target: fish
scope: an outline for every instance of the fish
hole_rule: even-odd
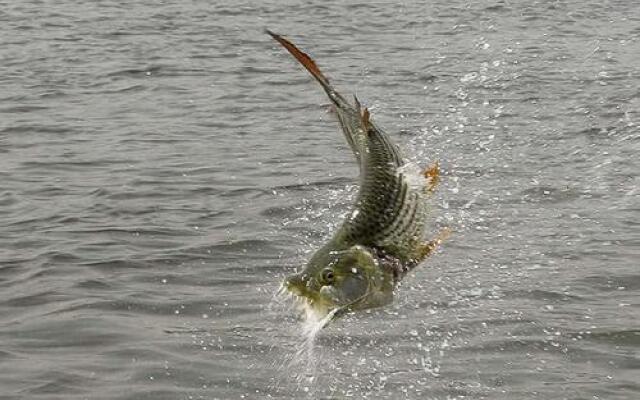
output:
[[[302,271],[285,277],[281,290],[292,295],[309,315],[314,315],[316,319],[330,321],[352,312],[389,305],[393,300],[394,291],[406,275],[432,254],[450,234],[450,228],[445,228],[432,240],[423,239],[428,211],[426,199],[434,190],[439,180],[440,170],[437,162],[420,173],[413,170],[399,148],[373,120],[371,114],[354,95],[352,104],[337,91],[312,58],[283,36],[266,29],[268,34],[287,50],[318,82],[328,97],[346,139],[359,167],[359,189],[354,206],[334,235],[314,253]],[[417,185],[414,178],[417,174],[421,180]]]

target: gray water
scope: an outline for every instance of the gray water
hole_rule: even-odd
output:
[[[237,3],[224,6],[215,2],[18,1],[1,2],[0,25],[0,399],[294,399],[640,399],[640,6],[634,1],[532,1],[351,3],[338,1]],[[439,159],[444,175],[432,205],[429,235],[449,226],[454,233],[441,250],[405,280],[392,306],[342,318],[312,337],[307,335],[290,304],[273,296],[284,276],[300,267],[336,228],[357,192],[357,168],[319,87],[263,30],[267,27],[286,35],[311,53],[344,94],[356,93],[413,162],[425,166]]]

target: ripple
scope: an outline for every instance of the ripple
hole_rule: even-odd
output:
[[[632,348],[640,346],[640,330],[620,330],[616,331],[603,331],[570,333],[568,336],[573,339],[584,340],[590,340],[618,346],[628,346]]]
[[[585,193],[569,187],[560,188],[549,186],[539,186],[526,189],[520,192],[524,200],[539,203],[558,203],[569,202],[585,196],[594,197],[594,193]]]

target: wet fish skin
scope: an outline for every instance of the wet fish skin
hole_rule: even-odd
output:
[[[358,163],[360,170],[360,189],[352,211],[332,238],[312,256],[302,272],[285,278],[284,287],[298,298],[307,308],[321,318],[333,310],[339,309],[335,316],[340,316],[347,312],[386,305],[392,301],[394,288],[406,274],[434,251],[449,232],[443,232],[432,241],[426,242],[422,239],[427,211],[425,198],[435,185],[439,171],[437,165],[424,172],[424,185],[413,186],[408,178],[407,164],[398,148],[382,130],[372,121],[368,110],[362,107],[355,96],[353,105],[337,92],[320,70],[314,60],[288,40],[268,30],[267,33],[289,51],[311,74],[320,84],[333,104],[341,127]]]

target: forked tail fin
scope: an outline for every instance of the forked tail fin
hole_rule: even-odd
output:
[[[273,32],[266,30],[267,33],[278,42],[299,62],[306,68],[309,72],[321,85],[335,107],[336,113],[344,134],[361,167],[361,156],[366,146],[366,137],[363,133],[361,127],[361,117],[358,111],[342,96],[338,93],[330,83],[328,79],[321,71],[313,59],[307,54],[295,46],[292,42]]]
[[[266,30],[267,33],[289,51],[311,74],[325,89],[332,89],[327,78],[322,73],[313,59],[308,55],[296,47],[293,43],[279,35],[269,30]]]

